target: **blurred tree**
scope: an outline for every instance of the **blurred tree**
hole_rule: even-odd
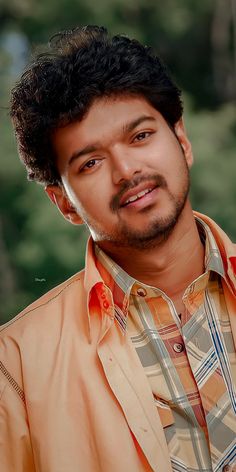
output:
[[[223,100],[236,100],[236,39],[236,0],[216,0],[216,2],[213,14],[212,29],[212,53],[213,73],[216,90],[218,95],[222,97]]]
[[[0,209],[0,325],[37,297],[82,268],[87,234],[85,230],[69,225],[59,214],[46,197],[41,186],[26,182],[24,170],[18,159],[7,109],[10,88],[14,77],[13,56],[9,47],[15,34],[27,41],[33,47],[48,40],[49,36],[61,29],[70,28],[78,24],[105,24],[112,33],[125,33],[153,46],[168,64],[170,69],[185,92],[187,129],[192,140],[196,163],[192,171],[192,197],[193,207],[214,217],[232,237],[236,238],[236,220],[235,216],[236,194],[235,180],[236,168],[235,149],[236,145],[235,86],[236,56],[235,46],[236,42],[236,0],[178,0],[165,0],[165,4],[160,0],[101,0],[40,0],[0,0],[0,122],[1,146],[0,186],[1,190]]]
[[[70,28],[78,24],[105,24],[111,32],[123,32],[134,36],[146,43],[153,45],[170,66],[181,86],[194,97],[194,106],[199,107],[213,107],[228,100],[235,99],[235,25],[235,0],[205,0],[201,3],[197,0],[165,0],[165,4],[160,0],[101,0],[97,3],[93,0],[40,0],[24,0],[20,2],[4,0],[0,0],[2,30],[14,25],[25,33],[33,45],[47,41],[50,35],[61,29]]]

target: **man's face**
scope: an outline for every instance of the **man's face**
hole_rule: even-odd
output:
[[[65,216],[75,223],[85,222],[89,228],[94,240],[106,249],[106,244],[124,247],[134,247],[139,248],[150,247],[168,237],[185,206],[189,188],[189,168],[192,162],[191,147],[185,134],[182,121],[176,124],[174,133],[159,112],[150,105],[143,97],[129,97],[103,98],[95,101],[82,121],[73,123],[63,128],[57,129],[52,138],[57,157],[57,166],[62,179],[64,189],[52,187],[48,190],[54,193],[57,204]],[[76,214],[72,209],[68,200],[76,210]]]

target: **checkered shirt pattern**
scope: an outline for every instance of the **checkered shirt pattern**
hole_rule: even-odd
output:
[[[164,430],[169,451],[173,471],[181,472],[211,471],[215,472],[222,471],[225,466],[236,463],[236,353],[232,336],[230,322],[222,288],[222,280],[224,273],[222,260],[214,238],[208,226],[197,217],[197,222],[201,238],[205,243],[205,272],[186,289],[183,298],[185,312],[179,317],[172,302],[165,293],[158,289],[139,282],[130,276],[96,246],[97,267],[106,285],[112,290],[117,323],[124,335],[129,334],[148,379]]]

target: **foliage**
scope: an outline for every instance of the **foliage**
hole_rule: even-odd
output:
[[[49,36],[58,30],[80,24],[105,24],[112,33],[123,32],[154,46],[168,64],[180,85],[185,91],[185,120],[194,151],[195,164],[192,170],[192,189],[191,196],[193,207],[213,217],[232,237],[236,238],[236,220],[235,216],[236,194],[235,180],[236,170],[235,150],[236,144],[236,121],[234,100],[236,87],[230,87],[234,66],[233,57],[235,46],[233,42],[234,21],[227,16],[221,24],[228,25],[230,35],[222,30],[221,37],[229,38],[223,45],[214,39],[213,28],[222,12],[219,7],[220,1],[206,0],[202,2],[195,0],[166,0],[164,5],[160,0],[103,0],[99,2],[92,0],[30,0],[14,1],[0,0],[0,21],[2,34],[12,31],[17,31],[26,35],[32,47],[48,40]],[[41,186],[26,182],[24,169],[18,159],[7,109],[9,90],[15,78],[10,75],[10,58],[0,45],[0,107],[1,153],[0,182],[1,188],[0,211],[0,273],[1,277],[0,298],[1,302],[0,323],[4,322],[44,292],[82,268],[87,236],[85,229],[69,225],[59,214],[56,208],[51,205]],[[232,67],[220,68],[221,75],[214,69],[213,64],[220,64],[224,57],[230,58]],[[230,0],[225,0],[229,11]],[[229,87],[219,86],[223,81]]]

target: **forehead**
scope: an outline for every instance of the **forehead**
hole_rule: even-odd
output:
[[[107,127],[115,123],[122,123],[127,121],[134,116],[135,118],[137,114],[146,112],[153,113],[158,113],[146,99],[142,96],[138,96],[122,95],[123,96],[107,97],[103,97],[95,100],[92,104],[87,113],[81,122],[82,125],[100,125],[104,122]],[[106,119],[109,117],[109,120]]]
[[[112,137],[124,130],[127,124],[137,119],[142,116],[151,116],[156,119],[164,120],[160,113],[144,98],[139,96],[120,96],[116,97],[104,97],[95,100],[82,120],[71,123],[64,127],[55,130],[52,137],[52,142],[57,155],[61,153],[62,150],[67,148],[69,154],[71,151],[71,147],[76,139],[79,146],[86,145]]]
[[[87,129],[99,130],[103,129],[107,129],[117,126],[115,125],[122,126],[139,115],[146,114],[152,114],[157,115],[159,114],[145,98],[137,96],[120,96],[116,97],[103,97],[95,100],[90,107],[88,111],[81,121],[78,124],[80,128],[81,132]]]

